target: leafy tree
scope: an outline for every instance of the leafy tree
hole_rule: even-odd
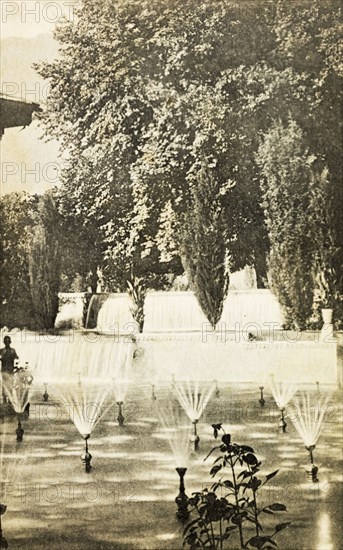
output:
[[[69,162],[63,173],[62,187],[56,191],[56,206],[60,214],[61,228],[61,237],[63,241],[63,252],[61,269],[66,287],[65,291],[70,291],[77,273],[81,280],[81,291],[86,291],[90,286],[92,292],[96,292],[98,281],[98,269],[102,266],[105,247],[103,235],[101,231],[101,225],[104,219],[104,211],[94,206],[94,192],[99,189],[96,185],[91,161],[86,163],[83,159],[75,158],[73,162]]]
[[[230,109],[230,103],[236,91],[228,92],[223,85],[222,73],[229,67],[239,67],[241,62],[252,63],[269,47],[264,16],[258,15],[247,27],[228,2],[162,1],[110,1],[85,0],[76,21],[62,25],[56,35],[61,45],[61,58],[53,63],[39,65],[38,72],[51,83],[48,108],[42,116],[48,134],[61,139],[62,149],[70,155],[70,168],[64,172],[65,194],[77,210],[83,211],[84,223],[95,224],[103,244],[104,274],[109,288],[122,288],[131,273],[133,277],[147,277],[146,286],[154,284],[162,272],[166,275],[180,272],[180,261],[175,251],[172,262],[161,260],[160,231],[161,214],[170,203],[180,220],[187,206],[191,175],[200,169],[200,160],[204,154],[219,164],[225,180],[236,179],[233,172],[240,122],[237,109]],[[250,216],[255,210],[254,191],[250,191],[251,205],[241,214],[229,217],[231,230],[232,219],[259,227],[263,226],[263,216]],[[252,238],[244,248],[245,240],[241,238],[239,258],[243,247],[251,263],[262,248],[251,251]],[[239,239],[239,233],[232,228],[232,239]],[[239,177],[246,180],[246,172]]]
[[[32,303],[30,289],[28,267],[28,257],[30,237],[30,233],[33,223],[33,214],[36,207],[36,197],[29,196],[26,192],[17,192],[4,195],[0,199],[0,229],[1,233],[0,244],[0,274],[1,312],[1,325],[5,325],[10,328],[17,327],[21,328],[30,326],[32,322]]]
[[[286,324],[301,329],[305,328],[311,316],[314,296],[314,265],[316,257],[316,242],[313,235],[320,229],[316,223],[312,189],[317,169],[314,156],[310,154],[304,142],[303,132],[292,118],[285,127],[282,123],[275,123],[269,132],[265,134],[264,140],[259,149],[257,157],[264,180],[262,184],[266,221],[271,245],[270,258],[270,266],[271,284],[284,310]]]
[[[307,181],[319,182],[321,170],[328,169],[325,200],[332,239],[332,258],[326,272],[337,273],[342,261],[342,223],[338,203],[342,193],[340,165],[340,132],[341,72],[338,49],[342,34],[341,12],[336,2],[302,3],[302,9],[283,0],[274,6],[249,3],[243,11],[225,0],[123,0],[84,0],[74,21],[60,26],[56,34],[61,46],[60,58],[53,63],[39,65],[38,72],[51,83],[47,109],[41,116],[48,134],[59,139],[70,164],[63,174],[63,188],[68,211],[77,212],[79,225],[85,228],[93,277],[100,264],[108,290],[125,289],[128,281],[143,279],[145,288],[170,284],[172,277],[180,271],[180,258],[186,226],[195,201],[195,183],[205,158],[221,187],[230,182],[230,189],[222,200],[226,251],[234,270],[246,264],[257,266],[260,286],[266,281],[266,259],[270,244],[263,214],[259,167],[255,159],[260,137],[264,135],[264,157],[268,156],[266,145],[274,146],[268,138],[276,120],[286,129],[290,116],[302,130],[303,150],[316,157],[316,171],[306,174]],[[304,327],[314,292],[313,279],[302,276],[297,294],[306,298],[297,323]],[[289,272],[306,258],[306,250],[293,248]],[[271,262],[282,262],[289,248],[285,240],[282,258],[277,258],[274,246]],[[290,307],[288,289],[283,298],[286,307]],[[313,251],[311,247],[311,260],[305,261],[313,267]],[[343,288],[340,279],[335,287]],[[315,223],[312,216],[311,235]]]
[[[232,266],[239,269],[247,263],[257,265],[265,277],[264,263],[268,242],[264,226],[263,214],[259,206],[259,186],[253,154],[257,131],[255,125],[247,138],[246,128],[256,106],[247,96],[243,110],[238,77],[242,77],[245,83],[252,76],[244,77],[248,65],[253,67],[270,47],[271,33],[263,13],[257,11],[254,20],[237,15],[235,8],[226,2],[188,2],[173,3],[173,18],[162,13],[152,47],[158,51],[155,71],[163,76],[152,75],[147,93],[154,108],[152,119],[145,133],[140,155],[132,169],[138,180],[144,182],[147,206],[159,204],[161,225],[156,237],[159,249],[175,255],[182,244],[178,238],[181,234],[184,214],[189,209],[192,181],[200,169],[203,157],[208,158],[210,163],[217,165],[223,182],[230,181],[235,185],[225,205],[227,245]],[[164,218],[166,212],[173,217],[173,224],[167,228]],[[172,251],[170,245],[171,228],[174,232]],[[249,158],[253,161],[243,162]]]
[[[183,262],[192,288],[204,313],[214,329],[221,318],[224,300],[227,294],[229,282],[226,247],[226,228],[223,213],[222,197],[225,195],[225,191],[209,168],[204,164],[191,191],[191,200],[190,207],[184,217],[181,251]]]
[[[51,87],[47,110],[42,116],[48,135],[60,138],[62,150],[69,158],[68,166],[63,173],[63,205],[68,212],[76,212],[82,226],[81,236],[86,233],[86,240],[90,245],[87,260],[92,260],[89,267],[94,275],[99,265],[102,269],[107,290],[124,290],[127,286],[127,280],[144,277],[146,286],[160,285],[154,273],[173,273],[174,267],[166,265],[160,266],[157,247],[149,253],[140,246],[146,235],[140,228],[141,224],[140,218],[145,213],[136,205],[130,166],[136,162],[142,131],[151,118],[151,108],[144,93],[144,86],[148,81],[150,59],[142,54],[147,51],[146,41],[153,31],[154,19],[147,8],[149,3],[126,2],[86,0],[81,7],[77,21],[61,25],[56,35],[61,44],[61,59],[51,64],[42,63],[38,69],[42,76],[50,81]],[[89,239],[89,235],[93,235],[93,244]],[[180,261],[176,267],[180,272]],[[153,222],[150,230],[155,231]]]
[[[274,25],[276,40],[275,56],[281,69],[292,68],[289,79],[288,92],[292,100],[288,111],[301,128],[307,146],[316,159],[317,163],[327,170],[324,184],[320,176],[316,176],[316,182],[313,188],[313,193],[320,193],[317,197],[317,217],[312,220],[316,227],[315,235],[317,259],[321,256],[319,274],[326,271],[330,289],[329,294],[336,297],[335,307],[339,306],[339,294],[343,295],[343,279],[340,275],[343,262],[343,219],[341,213],[341,206],[343,199],[341,151],[342,119],[341,115],[343,74],[341,61],[343,49],[343,27],[341,6],[338,1],[325,1],[305,2],[300,10],[294,5],[283,1],[279,3]],[[295,82],[295,76],[301,79],[301,86]],[[284,123],[287,114],[283,114]],[[321,208],[322,215],[318,214]]]
[[[29,265],[30,287],[33,305],[33,312],[37,329],[48,329],[53,328],[59,305],[58,294],[60,285],[61,261],[61,244],[59,224],[59,216],[54,198],[54,191],[50,190],[40,197],[34,226],[31,231]]]

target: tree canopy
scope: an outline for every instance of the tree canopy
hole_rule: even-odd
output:
[[[305,2],[245,3],[244,9],[238,9],[237,4],[220,0],[83,0],[75,21],[63,23],[55,33],[60,45],[60,57],[52,63],[41,63],[36,69],[50,84],[47,108],[41,116],[47,136],[59,138],[67,163],[63,172],[62,201],[64,212],[76,221],[86,242],[93,244],[88,255],[92,274],[100,264],[109,290],[124,290],[127,281],[144,280],[146,287],[160,288],[169,284],[185,265],[193,287],[197,287],[196,273],[185,256],[186,244],[199,242],[195,258],[201,256],[201,242],[195,237],[189,214],[198,210],[196,225],[201,228],[199,201],[204,183],[201,174],[205,164],[208,170],[207,199],[211,196],[211,181],[215,181],[220,199],[220,215],[227,270],[238,269],[247,264],[256,266],[259,283],[266,284],[269,252],[271,265],[279,259],[290,282],[287,300],[279,298],[295,319],[300,310],[297,304],[306,295],[306,308],[295,323],[304,327],[308,321],[318,281],[329,281],[333,295],[342,294],[342,221],[339,204],[342,197],[340,152],[341,142],[340,108],[342,97],[342,23],[340,6],[337,1]],[[299,249],[288,263],[283,262],[293,221],[301,235]],[[324,231],[317,215],[321,204],[325,206],[325,222],[330,230],[330,254],[322,254]],[[294,211],[308,207],[292,197],[295,192],[312,201],[307,226]],[[285,226],[280,222],[280,235],[272,221],[274,207],[281,221],[287,196],[292,202]],[[281,272],[271,269],[273,288],[282,296]],[[208,295],[210,281],[202,279],[200,295]],[[294,273],[301,273],[307,265],[311,275],[294,280]],[[310,251],[304,250],[307,229],[312,236]],[[309,174],[307,159],[313,159],[314,170]],[[272,189],[284,199],[272,201]],[[292,160],[296,148],[303,153]],[[211,232],[219,230],[212,223]]]

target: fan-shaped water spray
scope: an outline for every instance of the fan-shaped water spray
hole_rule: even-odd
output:
[[[127,344],[122,341],[118,343],[114,342],[112,346],[107,346],[104,353],[98,357],[96,351],[97,347],[89,348],[90,353],[82,356],[77,364],[82,369],[76,372],[71,371],[72,362],[68,362],[68,371],[60,374],[54,373],[54,378],[62,381],[56,385],[59,398],[75,426],[85,441],[85,451],[81,458],[85,466],[86,471],[89,472],[91,468],[90,464],[91,456],[88,449],[88,440],[95,426],[108,410],[112,404],[113,386],[113,376],[117,374],[115,387],[117,398],[123,398],[128,380],[128,373],[132,351],[132,344]],[[68,383],[64,380],[67,375]]]
[[[313,452],[315,448],[322,429],[328,402],[328,396],[323,396],[313,395],[309,392],[302,392],[301,396],[293,401],[289,409],[289,416],[292,422],[303,442],[306,448],[309,452],[310,462],[310,467],[306,469],[309,476],[313,481],[317,481],[317,476],[318,468],[314,463]]]
[[[118,348],[115,354],[110,355],[108,360],[110,364],[114,365],[113,378],[112,377],[115,400],[118,406],[118,416],[117,418],[119,426],[124,426],[125,419],[123,415],[123,408],[126,396],[129,389],[131,374],[133,355],[133,344],[130,343],[128,346]]]
[[[181,414],[180,407],[168,401],[169,402],[159,403],[157,409],[159,418],[163,428],[163,433],[167,438],[174,456],[176,466],[176,470],[179,476],[179,493],[175,500],[177,507],[177,516],[180,521],[185,522],[189,516],[188,507],[188,498],[185,491],[184,477],[187,471],[187,466],[189,455],[190,438],[191,430],[190,425],[185,423],[185,420]]]
[[[213,382],[201,384],[197,381],[192,382],[188,380],[189,381],[174,381],[172,386],[176,396],[194,427],[193,439],[194,445],[194,449],[198,451],[200,439],[197,433],[197,424],[201,417],[205,409],[215,390],[215,383]]]
[[[160,421],[163,427],[160,434],[167,439],[173,453],[176,467],[186,467],[188,463],[191,431],[191,427],[184,416],[181,412],[179,404],[171,402],[159,401],[157,407],[157,413]]]
[[[277,406],[281,412],[281,416],[278,425],[281,432],[284,433],[286,430],[287,424],[285,420],[285,410],[289,402],[295,394],[297,390],[297,385],[292,382],[283,380],[276,380],[274,375],[271,375],[268,380],[268,384],[270,389],[272,393]]]
[[[7,373],[2,373],[2,383],[5,395],[12,405],[14,410],[17,415],[18,425],[16,431],[17,441],[22,441],[24,433],[24,430],[22,426],[23,414],[29,403],[30,395],[33,379],[32,373],[26,368],[20,368],[18,366],[13,374]]]

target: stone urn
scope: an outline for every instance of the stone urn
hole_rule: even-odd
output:
[[[332,325],[333,311],[333,309],[331,308],[322,308],[321,312],[324,325]]]
[[[324,342],[328,342],[332,340],[333,338],[333,326],[332,322],[333,316],[333,312],[332,308],[322,308],[321,312],[323,321],[323,324],[320,335],[320,340]]]

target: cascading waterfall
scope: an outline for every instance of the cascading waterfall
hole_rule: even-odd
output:
[[[176,332],[201,331],[208,322],[199,305],[193,293],[189,291],[175,292],[148,292],[145,303],[145,313],[144,332]],[[232,330],[237,328],[241,329],[249,322],[253,322],[262,327],[264,322],[272,322],[282,324],[282,317],[278,303],[274,295],[268,290],[237,291],[231,290],[224,304],[223,313],[221,321],[227,330]],[[127,294],[115,293],[117,294],[96,294],[91,299],[85,328],[92,329],[98,328],[105,332],[126,333],[130,332],[130,327],[134,322],[130,311],[131,301]]]

